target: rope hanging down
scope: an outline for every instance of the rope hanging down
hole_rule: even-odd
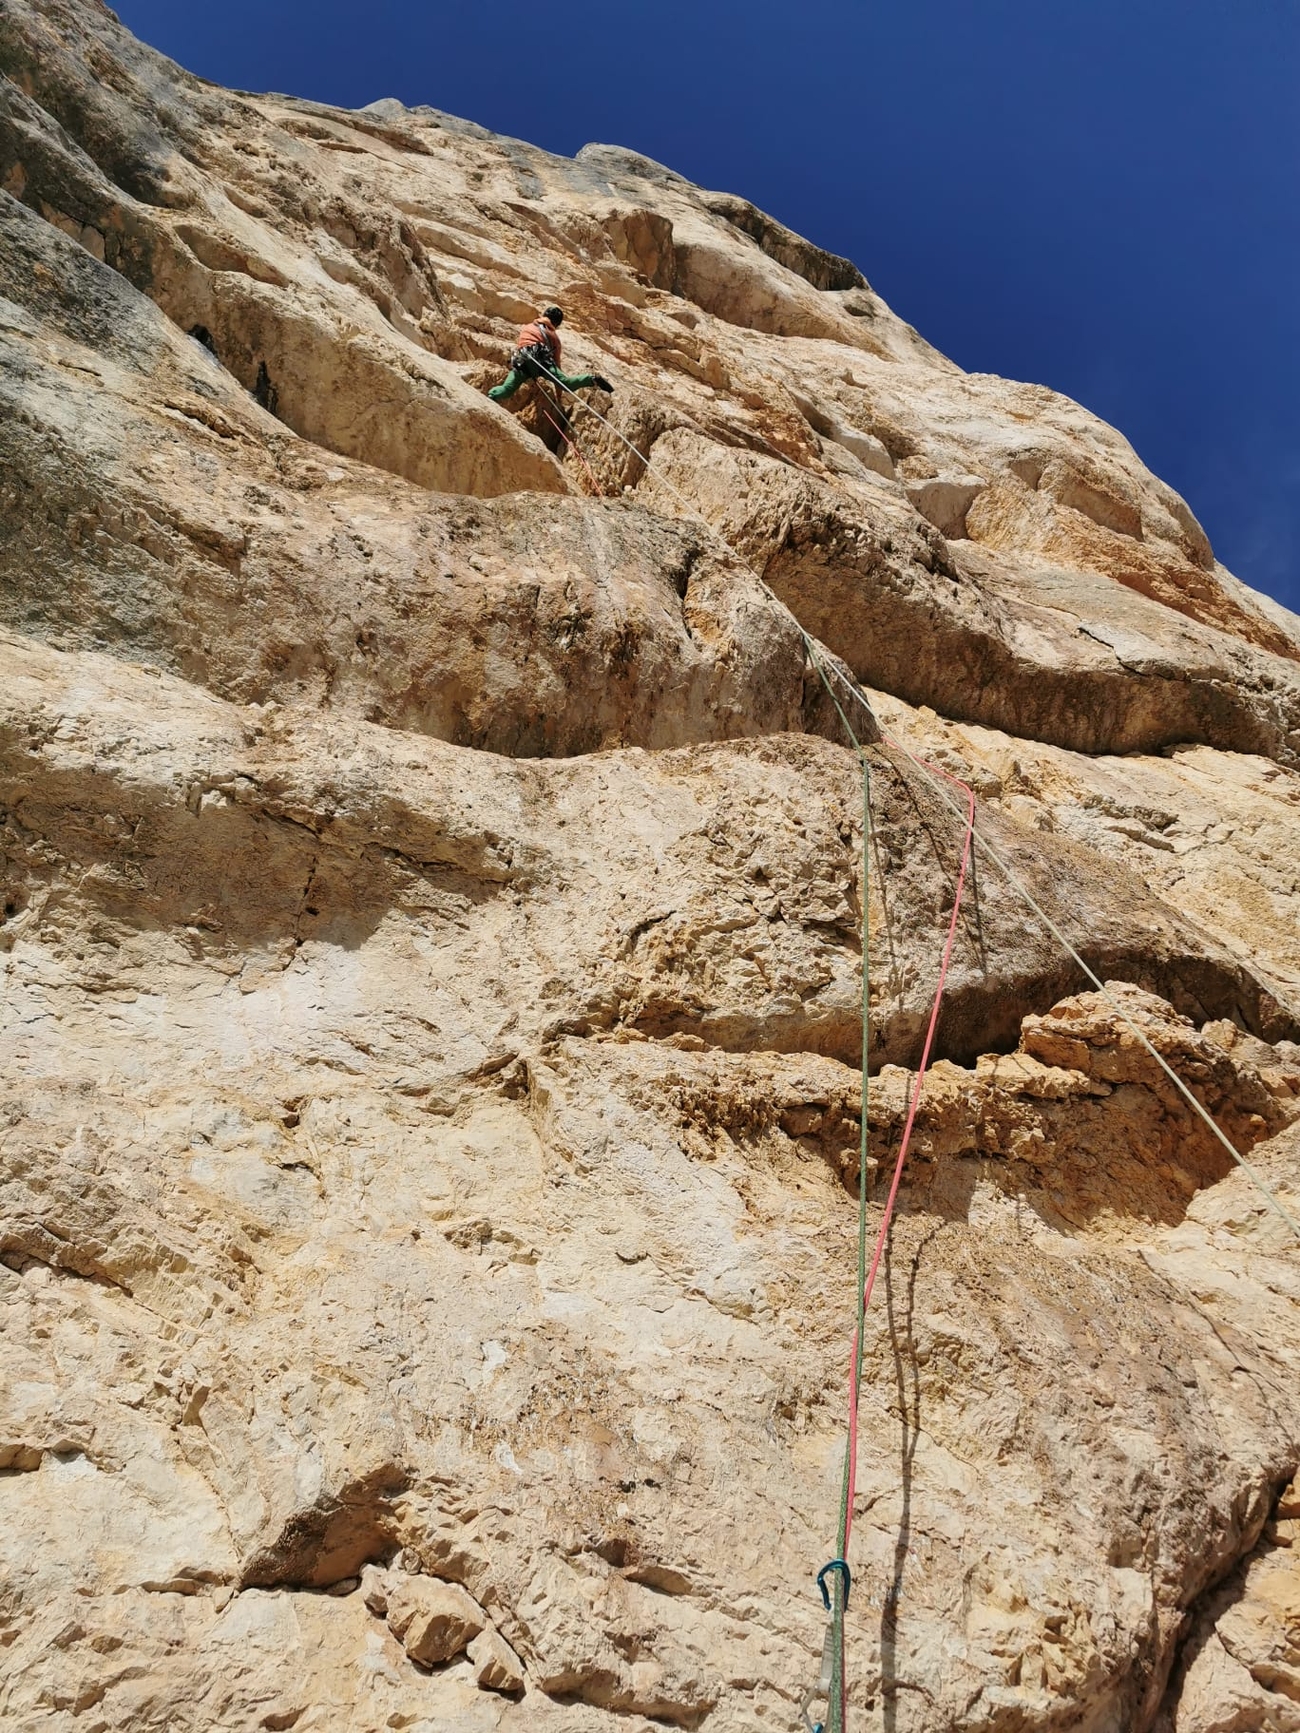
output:
[[[1138,1040],[1247,1177],[1256,1190],[1300,1242],[1300,1225],[1254,1167],[1236,1148],[1191,1089],[1170,1065],[1061,930],[1016,876],[997,848],[977,831],[973,840],[992,862],[1003,878],[1035,914],[1130,1031]],[[934,779],[929,766],[896,737],[886,733],[882,737],[908,758],[925,775],[947,806],[956,811],[955,804]]]
[[[871,813],[870,762],[828,682],[815,647],[805,634],[814,662],[857,753],[862,771],[862,902],[861,1101],[858,1195],[858,1260],[855,1326],[849,1366],[848,1419],[838,1526],[838,1555],[818,1572],[818,1586],[831,1617],[823,1652],[823,1669],[816,1688],[805,1697],[801,1712],[808,1727],[807,1707],[814,1696],[823,1694],[828,1701],[829,1733],[844,1733],[846,1717],[844,1618],[851,1590],[850,1550],[856,1477],[859,1405],[866,1317],[891,1228],[933,1046],[960,918],[973,841],[976,802],[973,789],[937,766],[929,767],[964,792],[967,799],[966,823],[955,895],[919,1067],[914,1082],[893,1177],[868,1268],[867,1260],[870,1039],[870,869]],[[600,491],[580,445],[561,430]]]
[[[918,1111],[925,1075],[931,1059],[936,1031],[956,937],[973,845],[975,817],[975,795],[969,786],[944,771],[937,772],[965,792],[967,804],[964,838],[952,912],[942,952],[939,974],[920,1063],[913,1086],[897,1160],[869,1271],[862,1289],[858,1325],[855,1335],[850,1384],[850,1447],[846,1457],[846,1485],[841,1514],[842,1532],[841,1557],[846,1558],[852,1523],[856,1468],[857,1403],[863,1350],[862,1322],[870,1303],[887,1240]],[[865,1156],[866,1098],[866,1067],[864,1062],[863,1152]]]
[[[967,799],[966,823],[953,907],[945,940],[921,1058],[914,1082],[890,1188],[867,1267],[867,1199],[870,1055],[870,888],[869,871],[871,828],[870,774],[868,761],[859,749],[863,773],[862,874],[862,1098],[860,1120],[858,1208],[858,1265],[854,1331],[849,1370],[847,1434],[841,1486],[837,1556],[821,1569],[817,1580],[829,1618],[820,1677],[801,1705],[801,1716],[810,1733],[821,1733],[808,1718],[808,1705],[817,1695],[827,1698],[828,1733],[846,1733],[847,1701],[844,1620],[852,1585],[849,1561],[853,1522],[858,1442],[859,1397],[865,1345],[865,1320],[889,1237],[935,1037],[961,912],[974,839],[975,795],[970,787],[937,766],[931,768],[965,792]]]
[[[992,843],[976,829],[974,843],[994,865],[1010,889],[1028,906],[1182,1095],[1189,1106],[1248,1177],[1250,1183],[1300,1243],[1300,1225],[1250,1162],[1242,1156],[1183,1079],[1177,1074],[1044,909]],[[816,642],[749,561],[745,559],[660,472],[655,477],[737,560],[751,571],[774,601],[791,618],[859,756],[863,752],[843,707],[831,689],[831,679],[839,684],[851,704],[859,704],[868,715],[872,714],[866,695],[844,675],[834,662],[826,663],[818,653]],[[956,803],[941,786],[930,768],[899,738],[884,732],[886,742],[904,755],[925,777],[948,807],[959,813]],[[650,459],[585,400],[576,400],[638,458],[648,473]]]
[[[1300,1226],[1226,1135],[1020,880],[996,848],[977,832],[974,789],[942,768],[917,756],[904,742],[885,732],[882,737],[920,771],[943,802],[964,823],[964,839],[955,895],[921,1059],[914,1082],[890,1188],[868,1268],[866,1257],[870,1032],[870,954],[869,869],[871,826],[870,768],[868,758],[830,681],[833,675],[849,700],[873,715],[864,693],[821,656],[818,645],[762,577],[661,473],[656,479],[757,578],[774,602],[791,618],[859,760],[863,782],[862,859],[862,1094],[859,1163],[858,1255],[855,1328],[849,1368],[848,1421],[839,1513],[837,1556],[821,1568],[816,1581],[829,1617],[819,1678],[803,1699],[800,1714],[808,1733],[823,1733],[822,1725],[809,1720],[808,1707],[817,1696],[827,1700],[827,1733],[847,1733],[847,1701],[844,1621],[852,1584],[849,1561],[856,1476],[859,1404],[866,1316],[890,1232],[941,1009],[973,848],[981,847],[1012,890],[1026,903],[1156,1062],[1300,1242]],[[641,461],[648,473],[650,460],[584,398],[576,400]],[[552,421],[579,457],[598,494],[604,495],[576,438]],[[961,789],[966,798],[964,813],[941,783]]]
[[[602,498],[606,496],[580,445],[572,431],[571,424],[561,408],[557,399],[553,402],[539,384],[538,398],[545,416],[562,440],[578,457],[597,495]]]

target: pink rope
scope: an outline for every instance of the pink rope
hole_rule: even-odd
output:
[[[890,1230],[919,1105],[924,1078],[930,1058],[954,946],[973,841],[976,804],[972,788],[933,763],[918,761],[965,792],[968,804],[966,830],[952,914],[946,938],[922,1056],[910,1100],[902,1140],[882,1221],[878,1232],[863,1297],[863,1316],[868,1308]],[[849,1412],[849,1483],[845,1521],[844,1556],[848,1557],[848,1545],[852,1527],[856,1472],[858,1429],[858,1390],[857,1371],[860,1337],[855,1329],[850,1365]],[[882,737],[891,745],[900,745],[887,734]],[[864,1111],[866,1111],[866,1080],[864,1076]]]
[[[539,389],[539,397],[545,415],[565,442],[577,455],[598,495],[604,499],[604,493],[581,448],[577,441],[553,415],[547,402],[545,394]]]

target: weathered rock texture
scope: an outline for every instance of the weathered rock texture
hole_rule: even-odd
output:
[[[1225,1733],[1299,1728],[1300,1250],[1134,1039],[1122,1006],[1283,1198],[1300,1205],[1300,624],[1222,570],[1190,510],[1111,429],[1049,391],[960,373],[891,313],[856,270],[746,204],[609,145],[563,160],[436,112],[383,101],[360,113],[215,90],[134,42],[97,0],[0,0],[0,1720],[25,1733],[427,1729],[791,1729],[824,1632],[812,1576],[833,1553],[852,1295],[861,1080],[862,780],[799,629],[873,690],[853,712],[872,770],[870,1162],[894,1155],[953,895],[961,825],[897,742],[974,784],[981,827],[1115,992],[1098,996],[986,861],[973,879],[900,1213],[867,1335],[849,1645],[853,1725],[901,1733]],[[521,319],[554,298],[568,309],[569,353],[618,387],[570,411],[581,458],[527,391],[512,414],[486,401]]]

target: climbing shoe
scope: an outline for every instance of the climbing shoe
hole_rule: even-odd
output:
[[[600,390],[612,396],[614,389],[612,385],[602,376],[597,375],[593,377],[593,384]]]

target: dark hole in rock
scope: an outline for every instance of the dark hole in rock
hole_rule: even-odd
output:
[[[278,414],[278,392],[270,378],[265,361],[259,361],[256,379],[252,395],[257,403],[273,415]]]

